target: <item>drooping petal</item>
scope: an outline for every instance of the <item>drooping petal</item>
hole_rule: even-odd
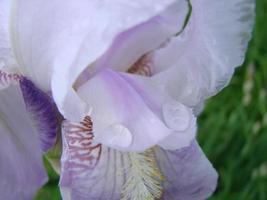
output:
[[[16,56],[20,60],[22,68],[27,76],[42,89],[47,90],[52,79],[52,89],[55,100],[61,112],[66,118],[77,121],[80,121],[88,111],[85,103],[80,100],[72,89],[73,84],[82,71],[100,57],[111,45],[116,36],[125,31],[131,28],[147,21],[163,12],[172,5],[177,5],[177,1],[171,0],[162,1],[160,0],[153,0],[145,1],[141,0],[133,1],[127,0],[102,1],[94,0],[89,1],[79,0],[74,2],[70,1],[57,0],[53,1],[37,0],[31,0],[26,2],[16,1],[13,13],[13,23],[12,34],[15,42]],[[75,114],[72,109],[68,112],[71,103],[77,105]],[[184,5],[186,0],[179,0],[180,4]]]
[[[92,138],[84,124],[68,124],[66,121],[67,125],[63,130],[63,152],[61,162],[62,169],[60,185],[63,199],[72,199],[83,200],[87,199],[94,200],[101,200],[108,199],[112,200],[123,199],[158,199],[163,194],[163,199],[181,200],[197,200],[204,199],[210,195],[215,190],[217,179],[217,174],[200,149],[198,145],[194,143],[190,146],[179,151],[167,151],[157,147],[142,153],[126,152],[122,152],[107,147],[103,145],[99,146],[90,142]]]
[[[164,193],[163,200],[204,200],[208,198],[214,191],[217,185],[217,181],[218,177],[217,173],[211,164],[203,153],[196,141],[194,141],[190,146],[183,149],[178,150],[174,151],[168,151],[157,147],[155,151],[160,170],[165,178],[163,186],[164,188]]]
[[[0,143],[0,193],[2,199],[16,200],[19,199],[32,199],[35,193],[47,180],[46,173],[42,161],[42,153],[39,140],[38,135],[26,110],[21,91],[18,86],[12,86],[0,91],[0,134],[1,138]]]
[[[167,87],[174,97],[186,105],[192,106],[196,105],[209,96],[213,95],[223,88],[229,81],[234,71],[235,67],[240,66],[243,62],[248,42],[250,39],[254,16],[254,8],[255,2],[252,0],[229,0],[223,1],[201,0],[192,0],[192,13],[189,22],[184,31],[177,37],[172,39],[166,47],[161,49],[154,54],[154,70],[159,73],[154,78],[159,82]]]
[[[102,145],[96,144],[93,143],[92,125],[93,125],[90,117],[86,117],[81,123],[72,123],[68,121],[64,121],[62,129],[62,136],[63,150],[61,160],[61,179],[60,181],[61,191],[63,199],[75,199],[79,200],[86,199],[96,200],[108,198],[109,199],[118,199],[118,191],[113,189],[117,187],[121,188],[121,179],[123,179],[123,174],[115,173],[116,169],[121,170],[120,166],[116,163],[122,158],[112,157],[114,151],[111,152],[109,148],[102,149]]]
[[[61,162],[61,179],[60,181],[61,191],[63,199],[79,199],[77,200],[88,199],[96,200],[103,199],[109,199],[113,200],[122,199],[129,199],[130,195],[133,199],[147,199],[153,197],[160,197],[162,193],[161,181],[162,177],[160,173],[155,159],[154,152],[150,150],[143,153],[125,153],[114,150],[100,144],[94,144],[92,131],[93,125],[90,117],[86,117],[81,123],[72,123],[68,121],[65,121],[62,129],[63,151]]]
[[[93,200],[105,200],[103,199],[115,200],[120,199],[121,195],[122,186],[125,181],[124,169],[123,169],[127,156],[124,156],[116,151],[106,148],[102,150],[101,158],[97,166],[93,168],[86,168],[80,176],[76,176],[81,172],[74,173],[71,171],[78,170],[73,166],[64,167],[64,160],[61,165],[68,171],[61,171],[61,180],[60,184],[61,188],[61,193],[64,200],[72,200],[70,199],[84,200],[88,199]],[[63,159],[74,159],[67,157]],[[68,180],[64,179],[67,175]]]
[[[38,133],[41,143],[42,150],[45,151],[49,150],[53,146],[55,142],[58,129],[59,119],[59,115],[55,104],[50,96],[42,91],[34,85],[31,81],[26,78],[22,78],[20,81],[20,86],[23,96],[26,107],[26,109],[30,114]]]

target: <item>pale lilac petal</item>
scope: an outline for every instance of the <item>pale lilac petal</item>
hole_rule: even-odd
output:
[[[63,169],[61,175],[61,180],[60,185],[61,189],[61,193],[64,200],[68,200],[72,199],[79,200],[88,200],[86,199],[95,200],[105,200],[107,199],[112,200],[116,200],[120,199],[122,187],[124,182],[126,181],[124,172],[125,163],[123,163],[127,161],[127,156],[123,156],[123,154],[115,150],[112,150],[108,148],[104,148],[102,151],[101,158],[97,166],[93,168],[89,166],[83,170],[78,169],[74,166],[65,165],[63,161],[62,165]],[[74,159],[69,157],[67,158],[65,157],[64,159]],[[74,170],[77,173],[73,173]],[[67,175],[67,180],[65,179]]]
[[[243,62],[249,39],[250,41],[254,17],[254,10],[255,2],[252,0],[229,0],[223,1],[201,0],[191,0],[192,8],[192,14],[188,24],[185,29],[178,37],[174,38],[168,43],[166,47],[161,49],[154,54],[154,70],[159,73],[155,78],[158,82],[166,86],[172,95],[174,97],[186,105],[191,106],[195,106],[200,103],[203,99],[215,94],[223,88],[229,81],[234,71],[235,67],[240,66]]]
[[[159,166],[165,178],[164,185],[164,191],[163,200],[204,200],[208,198],[214,191],[217,185],[217,181],[218,177],[217,173],[211,164],[203,153],[196,141],[194,141],[190,146],[183,149],[178,150],[174,151],[168,151],[160,148],[156,148],[156,154],[158,161]]]
[[[52,147],[55,144],[59,121],[59,115],[55,104],[50,96],[39,89],[29,80],[23,77],[20,81],[20,86],[23,96],[26,107],[26,109],[30,114],[36,128],[38,132],[41,143],[42,151],[46,151]]]
[[[106,199],[115,200],[119,199],[123,181],[125,181],[123,170],[123,159],[122,154],[116,152],[116,150],[112,150],[99,144],[94,144],[92,134],[92,126],[91,117],[86,117],[88,118],[83,120],[83,124],[74,124],[68,121],[64,121],[62,131],[63,151],[61,159],[61,178],[60,183],[62,196],[64,200],[67,199],[83,200],[87,199],[94,200],[102,200]]]
[[[157,144],[162,145],[167,149],[178,149],[189,145],[194,137],[196,132],[196,121],[191,109],[172,99],[158,86],[153,84],[150,79],[145,77],[115,72],[109,69],[105,69],[96,75],[78,89],[78,93],[83,100],[91,107],[91,112],[88,113],[92,118],[94,125],[94,134],[97,141],[108,146],[125,151],[142,151]],[[170,140],[170,144],[168,148],[168,140]],[[144,136],[148,139],[143,140]]]
[[[42,159],[42,152],[40,146],[38,135],[26,110],[21,91],[20,91],[18,86],[11,86],[6,89],[0,91],[0,112],[1,116],[0,123],[0,133],[1,137],[0,144],[0,190],[1,198],[10,200],[25,199],[32,199],[37,191],[47,180],[45,169],[44,170]]]
[[[157,114],[152,111],[135,88],[125,79],[119,73],[106,69],[96,75],[82,86],[79,88],[78,93],[80,96],[92,109],[91,113],[89,114],[92,118],[94,125],[94,131],[95,139],[100,143],[122,150],[130,150],[141,151],[152,146],[153,146],[166,137],[174,132],[165,125]],[[146,140],[143,139],[145,136]]]
[[[67,121],[64,122],[62,132],[63,148],[63,152],[61,160],[61,177],[60,184],[62,196],[64,200],[74,199],[77,200],[84,200],[88,199],[93,200],[103,200],[107,199],[112,200],[116,200],[121,199],[122,195],[123,185],[126,183],[127,175],[131,166],[129,154],[118,151],[99,144],[95,144],[93,140],[92,125],[93,125],[90,117],[88,117],[78,124]]]
[[[83,131],[85,127],[76,129],[78,124],[72,124],[71,128],[67,121],[63,128],[63,152],[61,162],[62,165],[60,186],[63,199],[66,200],[72,199],[79,200],[103,200],[107,199],[114,200],[121,199],[127,181],[129,176],[133,175],[131,169],[132,164],[131,153],[117,151],[102,145],[92,150],[92,147],[96,145],[90,137],[89,132]],[[159,147],[154,148],[154,154],[159,165],[160,173],[165,177],[161,183],[163,191],[163,199],[182,200],[203,200],[212,194],[217,184],[217,174],[197,144],[194,141],[191,146],[177,151],[170,151],[164,150]]]

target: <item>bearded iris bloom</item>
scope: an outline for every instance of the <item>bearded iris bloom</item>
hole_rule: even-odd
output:
[[[42,155],[55,145],[56,138],[61,135],[62,147],[60,177],[60,186],[63,199],[115,200],[120,199],[169,199],[173,200],[186,199],[205,199],[214,192],[217,182],[217,173],[207,159],[196,142],[196,117],[206,99],[221,90],[228,82],[237,66],[242,64],[253,24],[254,4],[253,0],[226,0],[222,1],[202,0],[163,0],[131,1],[123,0],[102,1],[98,0],[56,1],[34,0],[20,1],[0,0],[0,17],[1,27],[0,34],[1,82],[0,101],[1,123],[1,143],[0,164],[1,184],[0,193],[7,199],[30,199],[46,179],[41,159]],[[29,173],[32,178],[28,181]]]

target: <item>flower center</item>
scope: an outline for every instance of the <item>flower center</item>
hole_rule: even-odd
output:
[[[153,75],[152,66],[152,62],[151,58],[147,55],[145,55],[143,56],[129,68],[127,72],[129,73],[136,74],[144,76],[151,76]]]

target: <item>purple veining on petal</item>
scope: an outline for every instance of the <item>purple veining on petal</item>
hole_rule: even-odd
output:
[[[18,83],[22,77],[22,75],[15,73],[10,73],[0,70],[0,88],[4,88],[9,86],[10,85],[14,85],[18,84]]]
[[[36,87],[31,81],[23,77],[20,82],[20,87],[23,95],[27,110],[31,113],[34,122],[38,130],[41,143],[42,150],[45,151],[49,150],[54,144],[56,140],[57,131],[58,127],[58,112],[55,104],[50,96]]]
[[[60,184],[63,185],[68,185],[71,181],[71,179],[81,176],[89,170],[93,170],[97,165],[100,159],[102,148],[102,144],[95,144],[93,141],[94,136],[92,130],[93,132],[93,123],[90,116],[86,116],[81,123],[75,123],[65,120],[62,124],[62,139],[63,143],[62,166],[62,170],[61,175],[62,173]]]

